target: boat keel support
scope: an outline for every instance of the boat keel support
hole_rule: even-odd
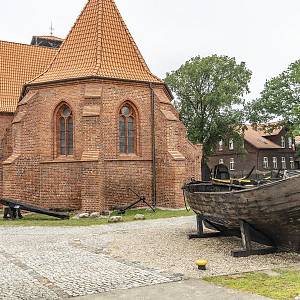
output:
[[[196,217],[197,225],[197,232],[192,234],[189,234],[188,237],[189,239],[202,238],[208,238],[226,236],[230,236],[234,235],[230,230],[226,230],[225,227],[219,226],[208,221],[203,215],[198,215],[197,213]],[[216,230],[216,232],[212,232],[206,233],[204,231],[204,222],[208,223],[208,224]]]
[[[269,247],[270,246],[263,247],[265,248],[253,249],[252,246],[251,232],[255,231],[255,229],[250,225],[246,222],[242,220],[239,220],[241,237],[242,241],[242,249],[232,251],[231,254],[234,257],[247,257],[253,255],[262,255],[274,253],[277,251],[277,248],[273,246]],[[260,233],[258,232],[258,234],[262,234]]]

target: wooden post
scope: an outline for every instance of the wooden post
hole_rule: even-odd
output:
[[[196,216],[197,228],[197,233],[187,235],[189,239],[200,238],[207,238],[223,236],[224,234],[224,233],[219,231],[215,232],[211,232],[207,233],[204,232],[204,226],[203,222],[205,221],[205,217],[202,215],[197,214]]]
[[[241,220],[239,220],[240,228],[241,232],[242,244],[244,250],[251,252],[252,248],[251,242],[251,238],[248,224]]]
[[[250,225],[246,222],[242,220],[239,220],[241,238],[242,240],[242,249],[233,251],[231,253],[233,257],[247,257],[251,255],[261,255],[273,253],[277,251],[277,247],[266,247],[258,249],[253,249],[251,244],[251,240]],[[256,230],[253,227],[252,230]]]
[[[199,235],[203,235],[204,234],[203,221],[204,220],[203,215],[198,215],[197,213],[196,217],[197,227],[197,232]]]

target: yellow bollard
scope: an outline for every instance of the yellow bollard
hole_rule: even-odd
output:
[[[208,261],[206,260],[198,260],[194,263],[197,265],[199,270],[206,270],[206,265],[207,267]]]

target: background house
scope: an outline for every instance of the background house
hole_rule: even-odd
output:
[[[294,139],[289,134],[285,128],[277,129],[270,133],[265,132],[261,130],[256,130],[250,126],[248,126],[244,133],[243,145],[239,146],[232,140],[219,142],[214,153],[209,159],[209,167],[212,168],[217,164],[222,163],[226,165],[234,176],[243,176],[249,173],[252,168],[255,167],[254,174],[260,174],[274,170],[285,169],[295,169],[295,150]]]

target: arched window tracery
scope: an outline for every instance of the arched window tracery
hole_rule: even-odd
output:
[[[73,155],[74,148],[73,143],[74,126],[73,121],[73,116],[71,108],[66,104],[65,103],[61,105],[57,111],[56,116],[56,120],[57,140],[56,138],[57,144],[57,154],[60,156],[69,156]]]
[[[121,108],[119,114],[119,149],[121,154],[132,154],[136,153],[137,143],[137,136],[136,123],[137,123],[135,110],[133,108],[129,103],[125,103]]]

